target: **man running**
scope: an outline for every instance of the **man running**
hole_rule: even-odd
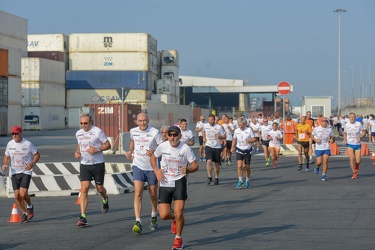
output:
[[[205,120],[204,116],[200,116],[200,121],[197,122],[196,126],[196,130],[199,142],[199,149],[200,161],[206,161],[204,146],[202,133],[203,129],[203,125],[205,124]]]
[[[180,123],[181,135],[181,141],[182,141],[189,146],[193,146],[195,142],[194,140],[194,136],[192,131],[191,130],[187,128],[187,120],[185,119],[181,119]]]
[[[157,192],[158,182],[150,162],[150,158],[153,154],[158,144],[162,143],[162,138],[158,130],[149,125],[149,120],[147,114],[143,113],[139,113],[137,116],[137,123],[138,127],[132,128],[130,131],[130,139],[129,148],[125,156],[130,160],[134,151],[134,158],[132,163],[132,167],[134,180],[134,209],[136,221],[133,227],[132,231],[138,234],[142,233],[141,215],[142,201],[144,187],[144,183],[147,181],[151,204],[150,230],[157,230]]]
[[[344,129],[344,133],[343,144],[347,146],[347,151],[349,156],[350,162],[350,166],[353,172],[352,179],[356,179],[357,178],[357,174],[359,170],[359,165],[361,161],[361,141],[366,134],[366,130],[363,127],[361,122],[356,121],[356,117],[355,113],[350,113],[349,116],[349,122],[345,124]]]
[[[268,137],[269,133],[272,129],[272,124],[271,126],[268,122],[268,118],[264,118],[263,120],[263,124],[260,127],[260,140],[263,148],[265,160],[266,160],[265,166],[269,166],[270,158],[271,157],[270,155],[269,146],[270,138]]]
[[[3,160],[2,171],[4,172],[10,163],[11,178],[14,196],[18,206],[22,212],[20,223],[26,223],[34,217],[34,207],[29,196],[28,191],[30,185],[33,169],[33,168],[40,158],[40,154],[34,145],[26,139],[22,137],[22,128],[19,126],[13,126],[11,130],[12,140],[8,142]]]
[[[318,126],[313,129],[311,138],[316,142],[316,146],[315,150],[316,156],[316,163],[315,174],[319,174],[319,170],[322,163],[323,164],[322,181],[326,181],[327,179],[326,172],[327,174],[328,168],[328,159],[331,154],[330,147],[330,143],[333,143],[333,133],[332,128],[328,126],[328,122],[327,118],[323,117],[321,121],[319,126]]]
[[[297,140],[298,148],[298,161],[299,165],[298,170],[300,171],[303,169],[302,164],[302,154],[304,154],[306,158],[306,167],[305,171],[309,171],[309,162],[310,164],[309,157],[310,136],[310,135],[312,131],[312,128],[310,124],[305,123],[307,117],[303,116],[301,117],[301,121],[296,127],[296,133],[295,135]]]

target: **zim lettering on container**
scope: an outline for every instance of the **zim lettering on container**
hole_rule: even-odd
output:
[[[98,114],[113,114],[114,112],[113,107],[98,107]]]
[[[103,42],[103,44],[105,48],[110,47],[112,47],[113,42],[113,38],[111,37],[104,37]]]

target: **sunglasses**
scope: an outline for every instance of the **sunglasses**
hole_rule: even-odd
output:
[[[87,122],[82,122],[84,123],[80,122],[81,125],[87,125],[89,123]]]
[[[172,135],[172,133],[168,133],[168,136],[173,137],[178,137],[178,134],[173,133]]]
[[[12,136],[17,135],[19,135],[19,133],[11,133]]]

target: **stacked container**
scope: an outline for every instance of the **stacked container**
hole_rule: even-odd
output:
[[[69,70],[66,74],[67,104],[67,108],[79,108],[86,104],[99,104],[121,102],[122,97],[125,102],[138,103],[145,103],[155,91],[158,77],[157,46],[157,41],[150,35],[146,33],[98,33],[94,34],[69,34]]]
[[[160,53],[160,61],[161,67],[160,78],[157,83],[157,95],[153,95],[153,100],[161,101],[168,104],[171,103],[179,103],[179,56],[177,50],[162,50]]]
[[[26,130],[38,130],[61,129],[65,128],[65,62],[50,60],[42,58],[22,58],[22,78],[22,114],[23,128]]]
[[[28,51],[28,57],[36,57],[48,59],[63,62],[65,63],[65,67],[66,71],[69,67],[68,48],[68,36],[61,34],[34,34],[32,35],[28,35],[27,49]]]
[[[11,127],[15,125],[21,125],[21,56],[25,56],[26,54],[27,20],[2,11],[0,11],[0,135],[4,135],[8,134]]]

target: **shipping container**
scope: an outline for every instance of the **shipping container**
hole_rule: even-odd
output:
[[[14,38],[17,38],[22,40],[26,40],[28,31],[28,23],[27,19],[22,18],[6,12],[0,11],[0,34]]]
[[[27,37],[27,50],[30,51],[35,51],[44,52],[49,51],[64,52],[68,52],[68,36],[63,34],[29,34]]]
[[[162,50],[161,53],[161,65],[164,66],[175,66],[179,67],[179,54],[177,50]]]
[[[65,86],[61,84],[42,82],[28,82],[22,82],[21,88],[22,94],[22,107],[33,107],[52,106],[56,106],[65,107]]]
[[[157,73],[158,79],[161,79],[161,51],[157,51],[157,68],[158,72]]]
[[[141,105],[134,105],[125,103],[126,104],[98,104],[84,105],[94,110],[94,125],[102,129],[107,136],[108,137],[113,137],[115,142],[114,146],[117,151],[119,148],[119,137],[121,134],[121,132],[128,132],[131,128],[136,127],[136,119],[137,115],[141,112]]]
[[[22,126],[24,130],[45,130],[60,129],[64,129],[66,120],[65,115],[65,108],[61,107],[53,106],[55,107],[47,106],[41,107],[22,107]]]
[[[8,135],[9,131],[8,132],[7,121],[8,111],[7,107],[3,106],[0,105],[0,136],[3,136]]]
[[[157,40],[150,35],[146,33],[95,33],[91,34],[69,34],[69,52],[105,52],[109,51],[114,52],[143,52],[150,53],[156,56],[157,50]]]
[[[9,48],[21,49],[22,51],[22,55],[23,57],[27,56],[27,44],[26,40],[20,39],[15,38],[4,35],[1,35],[1,31],[0,33],[0,48],[6,49]]]
[[[86,53],[74,52],[76,53],[69,52],[69,70],[111,70],[134,71],[150,71],[156,74],[157,72],[157,57],[153,55],[146,52],[106,52]]]
[[[11,127],[17,125],[21,125],[22,123],[21,105],[8,105],[7,108],[8,108],[7,119],[8,124],[7,125],[8,129],[10,130]]]
[[[123,93],[121,88],[119,89],[87,89],[83,90],[79,89],[70,89],[66,91],[67,108],[78,108],[83,106],[86,104],[96,104],[121,103],[121,99],[123,98],[125,102],[132,103],[146,103],[146,98],[147,90],[125,89]]]
[[[10,76],[8,78],[8,104],[11,105],[20,105],[21,103],[21,79],[20,77]]]
[[[114,89],[121,88],[136,89],[140,89],[144,90],[147,89],[149,78],[152,74],[151,72],[143,71],[66,71],[66,89]]]
[[[156,102],[161,102],[167,104],[174,104],[178,103],[177,99],[179,99],[175,96],[173,96],[169,94],[153,94],[151,97],[151,101]]]
[[[65,85],[65,64],[62,62],[55,61],[42,58],[22,58],[21,63],[21,76],[22,82],[40,82],[59,83]]]
[[[161,79],[168,79],[179,80],[179,67],[175,66],[162,66],[161,69]]]
[[[34,51],[30,52],[29,50],[28,55],[28,57],[37,57],[52,60],[57,61],[64,62],[65,66],[65,70],[68,70],[69,68],[69,57],[67,52],[53,51]]]
[[[172,95],[179,96],[179,81],[170,79],[160,79],[158,80],[157,81],[157,94],[165,94],[167,93]]]
[[[8,76],[16,76],[20,77],[21,75],[21,57],[22,51],[19,49],[14,48],[10,48],[8,51]]]
[[[7,77],[8,75],[8,50],[0,48],[0,77]]]
[[[8,104],[8,78],[0,76],[0,106],[7,106]]]

